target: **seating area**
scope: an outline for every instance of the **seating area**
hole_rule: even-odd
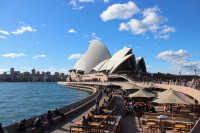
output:
[[[144,115],[142,118],[142,123],[144,127],[144,132],[149,132],[147,131],[152,129],[151,128],[155,130],[155,132],[159,132],[157,131],[161,130],[161,124],[164,131],[165,130],[172,130],[172,131],[176,130],[187,131],[187,132],[191,131],[192,128],[195,124],[196,123],[190,120],[191,119],[183,118],[185,119],[178,117],[173,117],[161,118],[163,119],[158,118],[155,116],[148,115]],[[158,114],[157,114],[158,116],[160,115]]]
[[[76,125],[74,126],[70,126],[70,133],[79,132],[100,132],[98,133],[103,132],[111,132],[116,133],[118,131],[119,133],[120,128],[121,116],[116,116],[116,105],[111,111],[110,109],[110,113],[102,115],[94,115],[94,121],[90,122],[88,122],[88,126],[84,126],[83,127],[82,122],[81,120],[74,123]],[[108,111],[107,109],[106,111]]]
[[[68,128],[64,128],[68,131],[72,133],[81,132],[96,133],[94,132],[101,133],[125,133],[131,131],[135,132],[156,133],[164,132],[169,133],[189,132],[192,131],[199,117],[198,113],[194,112],[195,108],[194,105],[181,103],[180,104],[174,103],[160,103],[152,102],[156,99],[147,97],[147,98],[141,96],[139,97],[133,97],[124,93],[115,93],[120,91],[110,88],[106,87],[101,90],[105,97],[107,99],[101,98],[101,102],[95,101],[98,106],[94,106],[88,109],[86,113],[82,115],[78,118],[72,121]],[[162,93],[160,89],[156,90],[150,89],[146,89],[145,94],[159,98],[163,98]],[[91,117],[90,121],[87,122],[87,124],[84,124],[83,120],[89,118]],[[178,92],[169,91],[175,94]],[[134,96],[137,94],[135,89]],[[86,118],[81,119],[84,115]],[[159,94],[160,97],[156,96]],[[153,95],[148,94],[152,93]]]
[[[110,96],[107,102],[105,99],[104,102],[101,106],[96,105],[96,107],[91,109],[89,116],[91,116],[91,120],[88,116],[87,119],[87,124],[85,125],[84,126],[85,116],[82,117],[84,118],[80,120],[75,122],[73,126],[70,126],[70,133],[79,132],[99,132],[109,132],[116,133],[120,131],[121,117],[116,115],[117,111],[116,110],[116,106],[114,106],[114,96]],[[103,110],[103,114],[102,112],[101,110]]]

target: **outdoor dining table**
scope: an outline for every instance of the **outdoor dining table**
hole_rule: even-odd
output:
[[[88,126],[89,125],[90,126],[94,126],[98,127],[100,124],[100,122],[89,122]],[[78,121],[74,123],[77,124],[75,125],[81,126],[82,122],[81,124],[81,121]]]
[[[163,123],[162,119],[165,119],[169,117],[164,115],[160,115],[156,117],[159,118],[160,118],[160,131],[161,133],[164,132],[163,129]]]
[[[150,126],[150,127],[152,133],[152,127],[156,125],[156,123],[154,122],[147,122],[146,124]]]
[[[182,128],[186,128],[186,126],[181,124],[176,124],[175,126],[176,128],[180,128],[180,133],[182,130]]]
[[[111,110],[105,109],[103,110],[105,114],[108,114],[113,111]]]
[[[106,115],[94,115],[94,118],[97,119],[104,119],[108,116]]]

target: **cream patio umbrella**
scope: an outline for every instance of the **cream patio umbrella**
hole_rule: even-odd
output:
[[[154,100],[153,102],[164,104],[168,104],[166,103],[170,104],[174,103],[179,104],[177,103],[182,104],[194,104],[192,100],[188,97],[182,93],[175,91],[171,89],[168,90],[158,95],[158,99]]]
[[[158,99],[154,100],[153,102],[159,103],[162,104],[194,104],[194,102],[188,97],[182,93],[175,91],[174,90],[170,88],[170,89],[166,91],[161,93],[158,95]],[[174,113],[172,109],[172,116],[173,118],[173,113]]]
[[[144,89],[144,87],[141,87],[135,84],[129,83],[128,85],[122,86],[122,90],[135,90]]]
[[[166,95],[166,94],[172,90],[174,89],[171,88],[169,89],[168,89],[160,93],[159,92],[157,98],[161,98],[161,97]]]
[[[141,89],[136,92],[128,95],[128,97],[144,97],[148,98],[155,97],[155,94],[150,93],[144,90],[145,89]]]
[[[127,88],[131,88],[129,87],[133,84],[129,82],[124,84],[121,86],[122,91],[123,90],[126,90]]]

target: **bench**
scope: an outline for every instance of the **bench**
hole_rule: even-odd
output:
[[[107,127],[110,120],[114,118],[114,116],[116,113],[116,105],[111,112],[110,112],[106,118],[105,118],[100,122],[99,126],[96,127],[92,126],[85,126],[87,127],[79,126],[70,126],[70,133],[75,132],[97,132],[101,133],[99,132],[104,132]],[[86,129],[88,130],[85,130]]]
[[[71,133],[76,132],[83,132],[94,133],[98,133],[101,132],[97,129],[98,130],[92,129],[85,129],[74,127],[75,128],[71,127],[73,128],[70,127],[70,133],[73,132]],[[87,126],[87,128],[88,128],[88,127]]]
[[[111,128],[110,133],[120,133],[121,124],[120,126],[121,122],[121,116],[117,116],[115,123],[113,124]]]

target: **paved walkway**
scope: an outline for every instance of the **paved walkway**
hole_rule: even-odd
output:
[[[131,115],[129,116],[123,116],[123,108],[124,106],[124,101],[120,95],[117,95],[116,98],[115,103],[117,106],[117,114],[122,116],[124,117],[122,119],[122,126],[121,133],[135,133],[142,132],[142,130],[141,121],[137,118],[139,117],[135,117]]]
[[[62,122],[58,125],[55,127],[55,130],[51,130],[48,132],[53,133],[69,133],[70,131],[70,126],[73,126],[74,124],[74,122],[81,120],[83,116],[88,114],[91,109],[91,108],[95,106],[95,103],[92,104],[92,105],[84,109],[75,115],[74,115],[66,120]],[[104,99],[108,99],[108,96],[104,95],[103,95],[100,101],[100,105],[103,103]]]
[[[123,116],[123,109],[124,103],[123,99],[120,95],[116,95],[115,99],[115,103],[117,106],[117,115],[121,115],[122,117],[122,126],[121,133],[145,133],[142,130],[142,126],[140,118],[136,117],[132,116],[134,115],[129,115]],[[55,130],[51,130],[48,132],[53,133],[69,133],[70,131],[70,126],[74,125],[74,122],[81,120],[83,116],[88,114],[91,109],[91,108],[95,106],[95,104],[94,102],[91,106],[81,111],[75,115],[69,118],[61,123],[55,127]],[[103,103],[104,99],[108,99],[109,98],[105,95],[103,95],[100,101],[100,106]],[[161,111],[162,109],[160,106],[159,110],[157,107],[157,110]],[[172,133],[172,131],[167,131],[167,133]]]

